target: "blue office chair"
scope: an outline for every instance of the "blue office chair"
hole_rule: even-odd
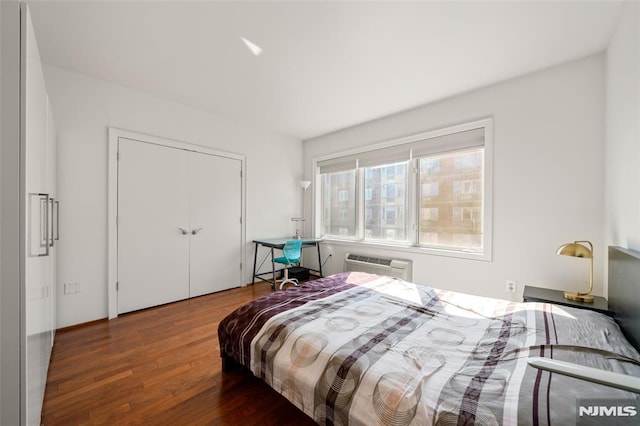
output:
[[[284,265],[284,276],[282,282],[281,280],[280,289],[282,289],[286,283],[292,283],[297,286],[298,284],[298,280],[294,278],[289,279],[288,273],[289,267],[300,264],[301,251],[302,245],[302,240],[298,239],[290,240],[286,242],[283,248],[283,256],[281,257],[274,258],[273,261]]]

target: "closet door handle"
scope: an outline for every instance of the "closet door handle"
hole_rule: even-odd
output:
[[[51,217],[49,193],[30,193],[29,196],[29,236],[28,249],[30,257],[44,257],[49,256],[51,243],[50,234]]]
[[[42,229],[41,242],[40,247],[45,249],[45,253],[38,254],[40,256],[48,256],[49,254],[50,241],[49,240],[49,229],[50,223],[49,194],[41,193],[40,196],[41,210],[41,217]]]
[[[178,228],[182,234],[183,235],[188,235],[189,232],[183,228],[181,227]]]
[[[60,209],[60,202],[56,200],[55,203],[56,208],[55,213],[55,220],[56,224],[55,235],[55,240],[59,240],[60,238],[60,213],[59,215]]]
[[[55,236],[54,229],[55,224],[54,220],[54,216],[55,208],[54,210],[55,203],[55,199],[51,197],[50,199],[49,197],[50,207],[49,206],[50,211],[49,216],[50,224],[48,225],[49,229],[49,245],[50,247],[54,247]]]
[[[195,235],[199,233],[203,228],[198,228],[191,231],[192,235]]]

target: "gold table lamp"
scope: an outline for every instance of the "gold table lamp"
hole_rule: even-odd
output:
[[[568,243],[564,244],[557,249],[556,254],[575,257],[586,258],[590,260],[590,266],[589,287],[588,291],[583,293],[579,292],[564,292],[564,296],[566,299],[589,303],[593,303],[594,299],[591,293],[593,289],[593,244],[589,241],[575,241],[572,243]],[[584,243],[588,244],[589,247],[585,246]]]

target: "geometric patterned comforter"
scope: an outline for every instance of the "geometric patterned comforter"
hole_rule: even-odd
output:
[[[233,312],[220,323],[218,331],[222,356],[230,358],[243,365],[320,424],[334,425],[526,425],[575,424],[577,398],[636,398],[635,394],[532,368],[525,361],[529,356],[541,356],[638,376],[640,367],[624,358],[640,359],[638,353],[626,340],[613,320],[599,313],[542,303],[519,303],[467,295],[414,284],[391,278],[354,272],[334,275],[259,298]]]

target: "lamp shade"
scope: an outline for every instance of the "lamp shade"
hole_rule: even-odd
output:
[[[299,182],[301,188],[306,191],[308,189],[312,182],[311,181],[303,180]]]
[[[584,245],[580,244],[576,242],[564,244],[557,249],[556,254],[575,257],[587,258],[591,259],[593,257],[592,250]]]
[[[587,292],[564,292],[564,297],[570,300],[572,300],[589,303],[593,303],[593,296],[590,295],[593,289],[593,244],[589,241],[573,241],[575,242],[563,244],[555,252],[560,255],[589,259],[590,261],[589,288]]]

